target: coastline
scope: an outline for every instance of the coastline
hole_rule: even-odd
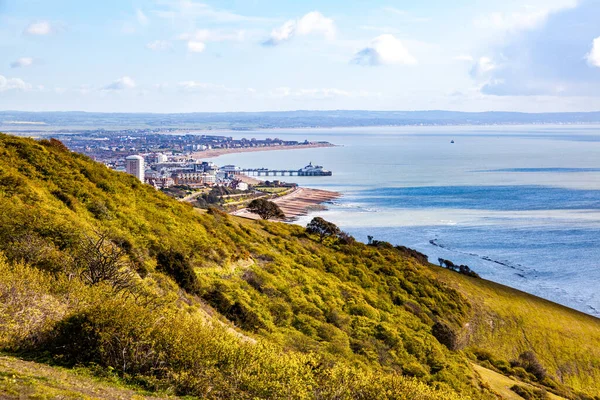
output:
[[[290,193],[272,200],[275,203],[281,208],[287,220],[293,219],[307,214],[312,210],[320,210],[326,208],[321,204],[340,197],[341,193],[331,191],[299,187]],[[250,213],[246,208],[230,213],[233,215],[249,219],[257,220],[261,218],[256,214]]]
[[[248,147],[244,148],[236,148],[214,149],[196,152],[192,153],[192,157],[200,159],[212,158],[216,158],[222,155],[240,153],[255,152],[266,151],[287,150],[308,149],[317,148],[336,147],[336,145],[329,143],[312,143],[310,144],[306,144],[283,146]]]

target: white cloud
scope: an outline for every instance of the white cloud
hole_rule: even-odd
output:
[[[179,87],[185,90],[189,90],[190,91],[207,89],[213,85],[211,85],[206,83],[195,81],[184,81],[179,83],[178,84]]]
[[[477,18],[475,22],[476,26],[485,28],[489,28],[501,30],[511,30],[530,29],[534,28],[545,20],[549,14],[547,10],[536,10],[538,11],[508,13],[494,12]]]
[[[244,30],[238,30],[229,32],[220,30],[204,29],[200,29],[190,33],[186,33],[179,36],[178,39],[183,40],[191,40],[201,42],[213,42],[236,41],[242,41],[245,39],[246,33]]]
[[[34,59],[30,57],[21,57],[14,61],[15,62],[10,63],[10,67],[13,68],[19,68],[26,67],[30,66],[34,64]]]
[[[498,66],[491,58],[483,56],[478,59],[474,64],[471,70],[471,75],[476,78],[486,76],[490,72],[498,68]]]
[[[124,76],[124,77],[118,79],[110,84],[106,86],[101,90],[106,91],[121,91],[129,89],[132,89],[136,87],[136,84],[134,80],[128,76]]]
[[[474,60],[473,56],[462,54],[464,55],[459,55],[454,57],[453,59],[457,61],[473,62]]]
[[[11,91],[9,90],[20,91],[27,91],[33,89],[32,85],[26,82],[19,78],[7,78],[1,75],[0,76],[0,92]]]
[[[25,28],[24,34],[35,36],[45,36],[55,32],[55,29],[49,21],[41,21],[32,23]]]
[[[244,41],[246,37],[246,31],[242,30],[229,31],[209,29],[199,29],[191,33],[185,33],[178,36],[177,39],[187,41],[187,47],[189,52],[194,52],[199,53],[205,50],[207,42],[223,42],[227,41],[240,42]]]
[[[277,45],[290,40],[296,36],[304,36],[312,34],[317,34],[329,39],[334,39],[336,32],[336,28],[333,19],[326,17],[319,12],[315,11],[306,14],[299,19],[295,20],[289,20],[279,27],[272,30],[269,39],[264,42],[265,45]]]
[[[513,12],[493,12],[486,15],[480,16],[475,19],[475,26],[482,28],[511,32],[534,29],[544,24],[551,14],[576,7],[578,3],[577,0],[565,0],[556,4],[543,7],[538,7],[524,6],[521,10]]]
[[[600,69],[600,37],[597,37],[597,38],[593,40],[592,47],[590,51],[586,56],[587,61],[590,66],[599,67]]]
[[[164,40],[156,40],[146,44],[146,48],[153,51],[166,51],[172,49],[172,45],[171,42]]]
[[[276,45],[288,40],[291,39],[295,32],[296,26],[296,22],[292,20],[289,20],[279,27],[272,30],[270,38],[264,43],[270,45]]]
[[[297,33],[301,35],[306,35],[314,33],[322,34],[325,38],[331,39],[335,36],[336,30],[335,25],[333,20],[324,16],[320,12],[314,11],[306,14],[297,22]]]
[[[188,51],[191,52],[196,53],[200,53],[204,51],[206,46],[203,42],[190,40],[187,44]]]
[[[594,96],[600,99],[600,75],[596,68],[592,68],[595,59],[594,54],[595,40],[598,36],[598,16],[600,12],[600,2],[583,0],[575,7],[565,7],[561,10],[549,14],[545,21],[534,28],[511,32],[496,45],[488,47],[485,54],[490,60],[482,59],[471,69],[471,74],[478,84],[484,83],[480,91],[486,95],[503,96]],[[562,0],[553,0],[555,8],[557,1],[567,4]]]
[[[373,39],[368,46],[357,52],[352,62],[363,65],[413,65],[417,64],[416,58],[412,56],[401,41],[390,34],[383,34]]]
[[[139,24],[143,26],[145,26],[149,24],[149,19],[146,15],[141,9],[137,9],[136,12],[136,18]]]

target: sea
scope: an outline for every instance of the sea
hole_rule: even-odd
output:
[[[600,126],[528,126],[397,127],[275,130],[231,133],[234,137],[277,138],[293,140],[329,141],[337,147],[230,154],[213,159],[219,165],[232,164],[246,168],[298,169],[311,162],[334,172],[330,177],[287,177],[269,178],[296,182],[302,186],[341,192],[342,197],[327,206],[327,210],[314,212],[294,222],[304,225],[317,215],[335,223],[358,240],[366,242],[368,236],[394,244],[408,246],[426,254],[434,264],[441,258],[468,265],[482,277],[600,317]]]

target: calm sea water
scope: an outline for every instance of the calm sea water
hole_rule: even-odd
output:
[[[600,136],[599,126],[511,126],[507,127],[438,127],[289,130],[245,133],[233,135],[259,138],[272,137],[331,141],[340,147],[225,155],[214,160],[219,164],[233,164],[244,167],[299,168],[311,161],[333,171],[333,177],[305,178],[284,178],[305,186],[339,191],[344,195],[325,211],[302,218],[297,223],[305,224],[317,214],[337,224],[360,240],[365,241],[367,236],[414,248],[428,255],[433,262],[440,257],[467,264],[485,278],[517,288],[593,315],[600,316]]]

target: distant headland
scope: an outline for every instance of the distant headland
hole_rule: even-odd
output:
[[[473,125],[574,124],[600,124],[600,111],[594,112],[527,113],[494,111],[484,112],[466,112],[437,110],[423,111],[384,111],[340,110],[320,111],[301,110],[297,111],[263,112],[205,112],[172,114],[128,113],[66,112],[44,112],[0,111],[0,130],[7,132],[29,134],[61,130],[65,133],[104,129],[108,131],[132,129],[145,129],[157,132],[177,132],[183,129],[205,130],[209,131],[220,130],[244,131],[262,129],[317,128],[390,126],[450,126]]]

